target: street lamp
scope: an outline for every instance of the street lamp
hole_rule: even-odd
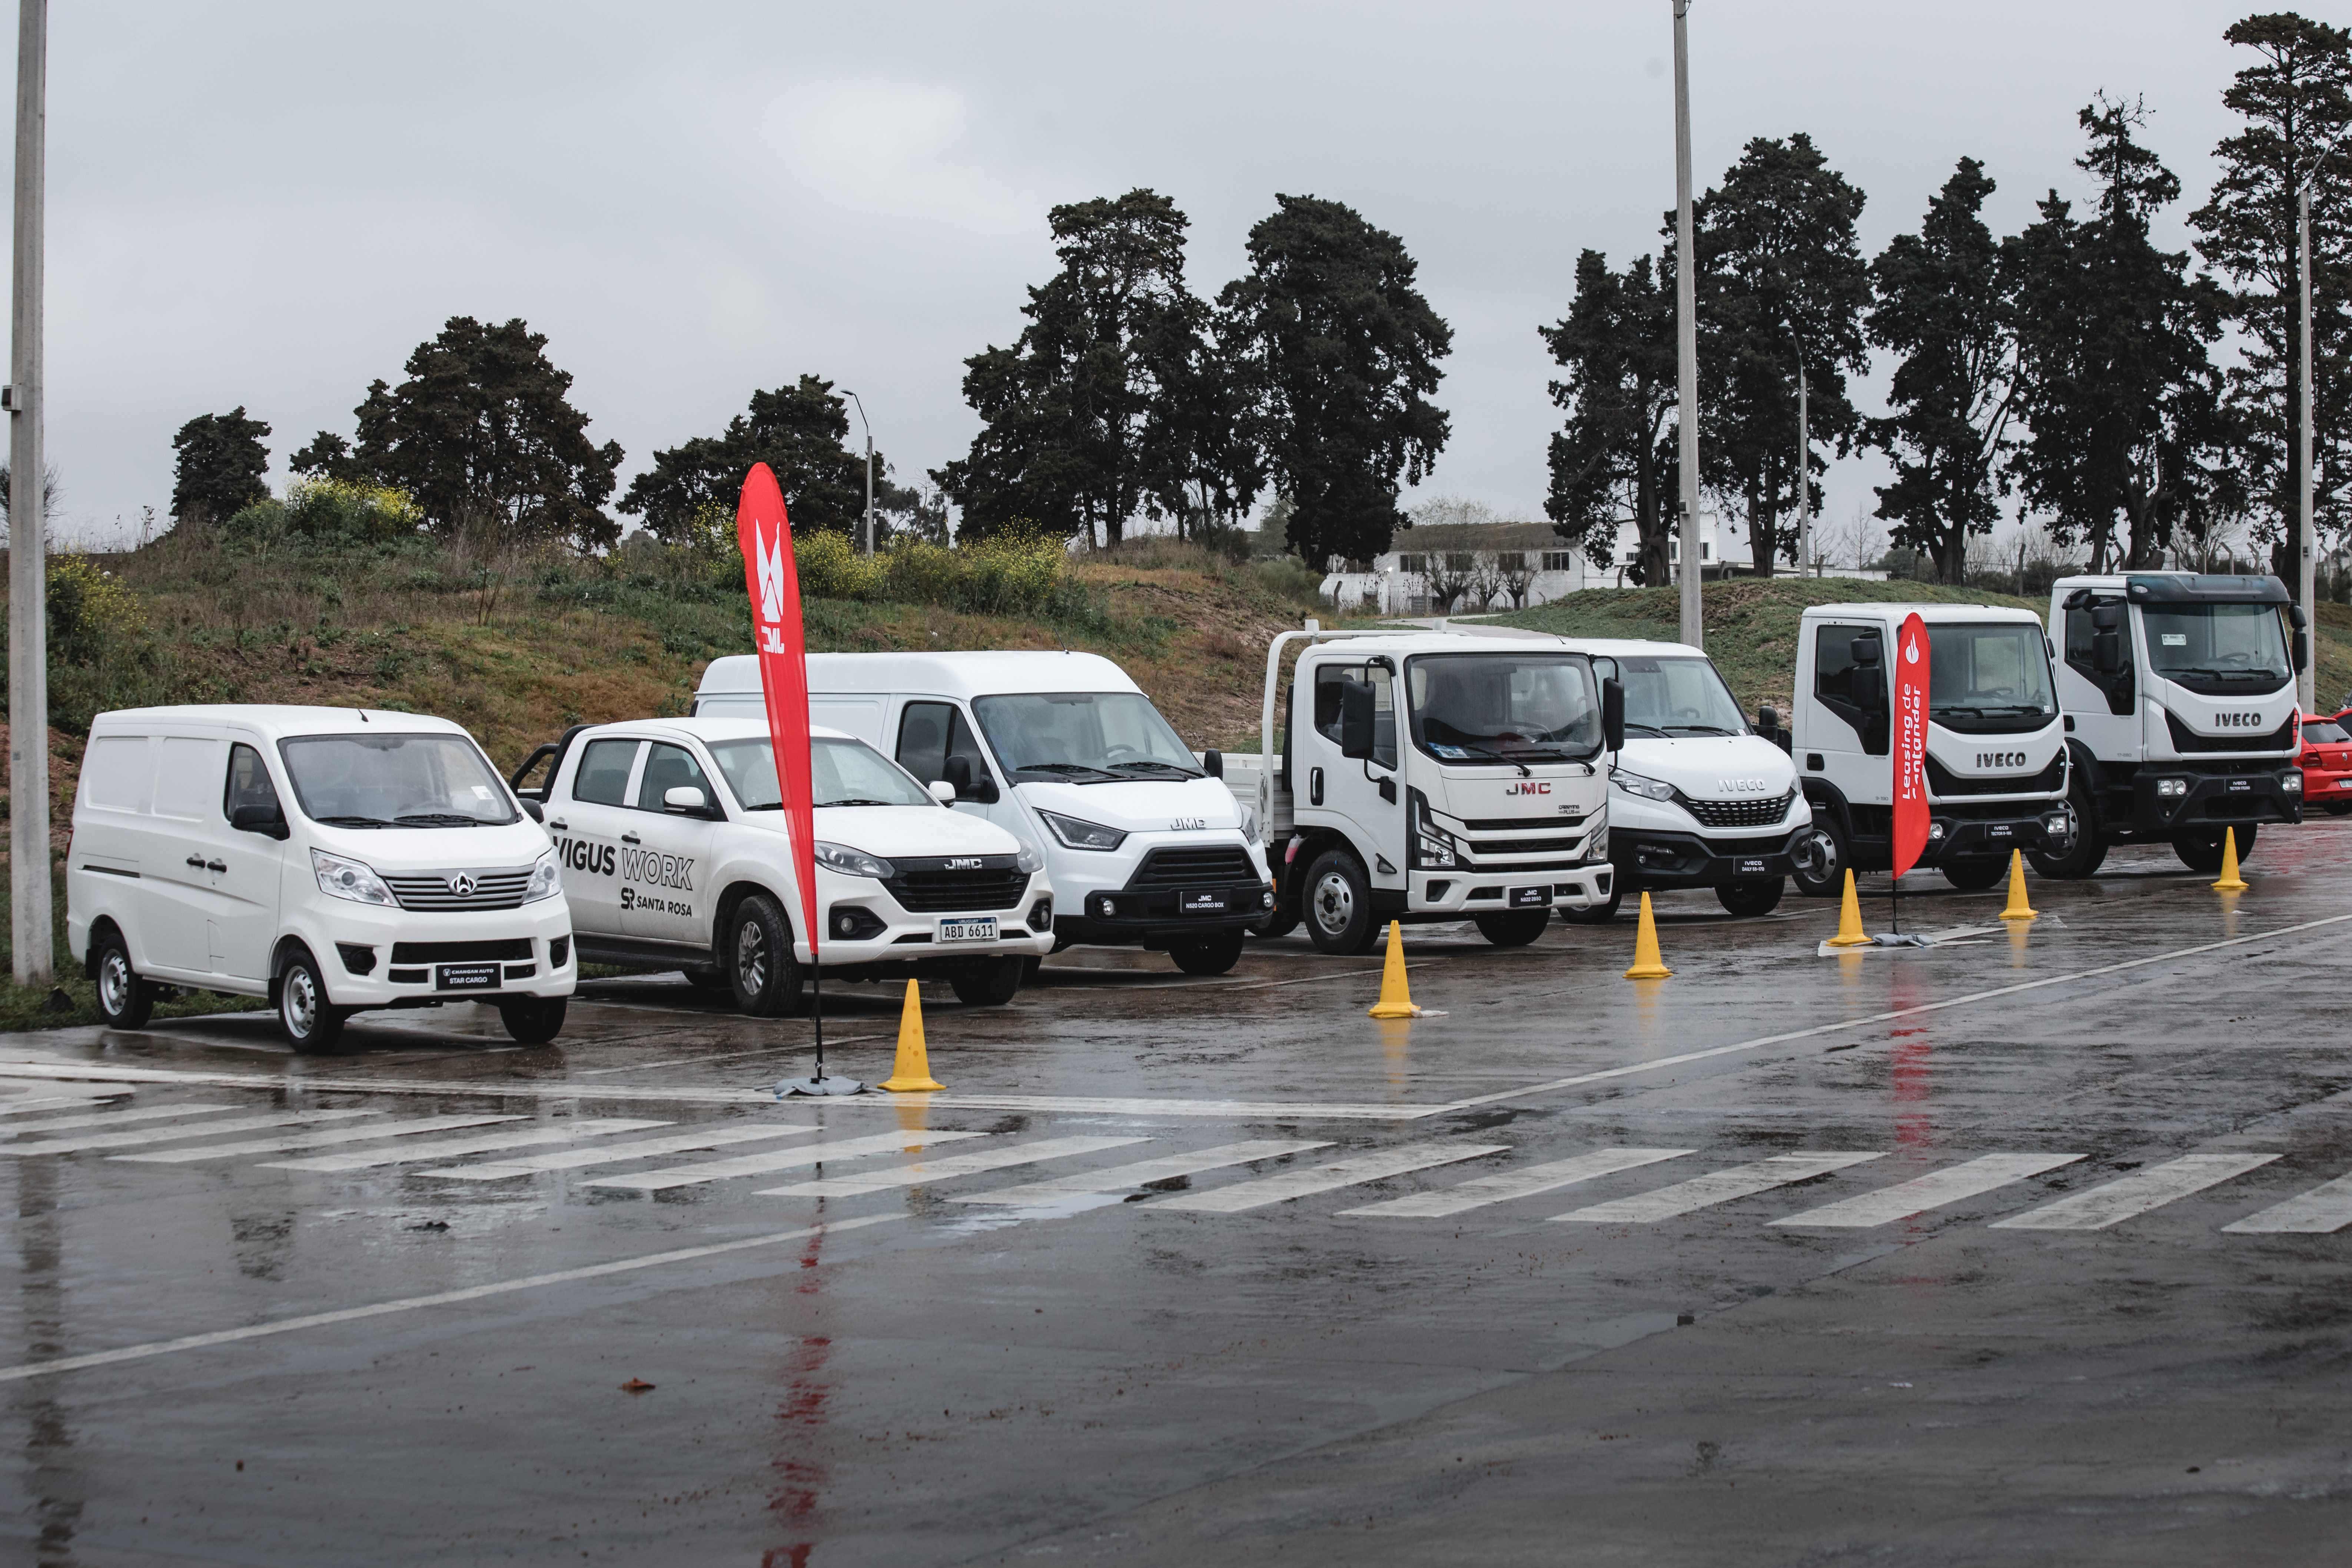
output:
[[[2316,711],[2315,535],[2314,464],[2313,287],[2312,283],[2311,191],[2321,170],[2350,126],[2347,126],[2322,148],[2296,189],[2300,302],[2299,342],[2299,430],[2298,477],[2301,527],[2297,597],[2309,628],[2304,634],[2309,649],[2300,681],[2300,706],[2305,713]]]
[[[1703,647],[1700,547],[1697,402],[1695,310],[1695,252],[1687,61],[1686,0],[1673,0],[1676,163],[1678,446],[1682,510],[1680,569],[1678,573],[1680,641],[1694,647]]]
[[[843,389],[843,394],[856,404],[865,436],[866,453],[865,505],[862,530],[862,553],[871,557],[875,548],[873,502],[873,445],[870,426],[858,395],[853,391]]]

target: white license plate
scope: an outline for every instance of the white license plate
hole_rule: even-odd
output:
[[[2336,781],[2335,787],[2341,789],[2352,789],[2352,778],[2347,778]]]
[[[940,921],[936,939],[940,943],[993,941],[999,936],[998,921],[993,917]]]

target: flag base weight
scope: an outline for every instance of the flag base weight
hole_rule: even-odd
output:
[[[859,1080],[838,1075],[782,1079],[774,1086],[773,1093],[780,1099],[796,1096],[829,1097],[856,1095],[867,1092],[869,1086]]]

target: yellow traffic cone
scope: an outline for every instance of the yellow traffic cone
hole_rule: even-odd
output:
[[[1642,893],[1634,963],[1624,973],[1624,978],[1640,980],[1669,978],[1673,972],[1664,964],[1656,933],[1650,895],[1646,890]]]
[[[2250,885],[2242,879],[2233,827],[2225,829],[2225,842],[2221,878],[2211,885],[2215,889],[2227,892],[2240,892],[2247,889]]]
[[[1874,940],[1864,931],[1853,871],[1850,868],[1845,871],[1839,931],[1826,944],[1834,948],[1871,945]]]
[[[877,1087],[891,1092],[915,1092],[942,1090],[946,1086],[930,1078],[919,990],[915,980],[909,979],[907,988],[892,1076]]]
[[[1413,1004],[1410,997],[1401,940],[1400,922],[1392,920],[1390,924],[1381,994],[1369,1015],[1375,1019],[1410,1018],[1421,1016],[1423,1010]]]
[[[2005,921],[2031,921],[2038,919],[2038,913],[2029,905],[2021,851],[2013,849],[2007,905],[2000,918]]]

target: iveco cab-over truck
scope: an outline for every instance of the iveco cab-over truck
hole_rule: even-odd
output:
[[[2294,674],[2309,657],[2303,618],[2276,577],[2150,572],[2061,578],[2053,586],[2049,625],[2063,640],[2057,682],[2074,763],[2073,806],[2083,828],[2073,847],[2033,854],[2036,869],[2053,877],[2084,877],[2096,870],[2111,843],[2169,841],[2184,864],[2204,873],[2220,869],[2225,831],[2234,826],[2241,857],[2252,849],[2259,823],[2298,823],[2303,802]]]
[[[1622,742],[1622,689],[1596,676],[1591,658],[1551,639],[1312,629],[1278,634],[1269,650],[1258,757],[1229,756],[1226,778],[1244,801],[1255,799],[1276,873],[1276,912],[1259,930],[1276,935],[1304,921],[1314,945],[1328,953],[1366,952],[1387,921],[1474,921],[1490,942],[1515,947],[1536,940],[1555,909],[1584,910],[1607,901],[1613,887],[1607,824],[1609,756]],[[1285,656],[1304,641],[1293,668]]]
[[[2068,758],[2042,624],[2030,610],[1953,604],[1861,603],[1810,606],[1801,617],[1790,744],[1811,809],[1813,843],[1792,870],[1801,892],[1835,896],[1847,868],[1881,871],[1891,867],[1893,786],[1890,661],[1903,621],[1916,612],[1928,633],[1930,673],[1925,773],[1931,815],[1927,843],[1918,864],[1937,868],[1957,888],[1989,888],[2006,872],[2012,849],[2063,854],[2077,841],[2077,817],[2067,803]]]

